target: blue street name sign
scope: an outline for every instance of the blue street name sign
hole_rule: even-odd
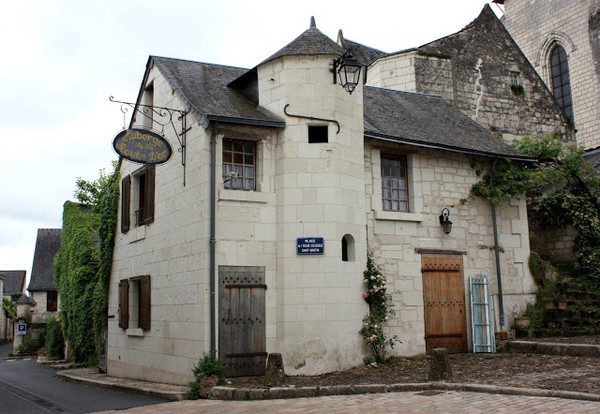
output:
[[[315,237],[311,238],[297,238],[297,255],[320,255],[324,254],[324,239],[320,237]]]

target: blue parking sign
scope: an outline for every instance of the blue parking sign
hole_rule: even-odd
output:
[[[21,323],[17,324],[17,334],[20,335],[25,335],[27,331],[27,325],[24,323]]]

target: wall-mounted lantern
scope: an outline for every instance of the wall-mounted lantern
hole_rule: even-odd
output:
[[[452,227],[452,223],[449,219],[449,212],[448,208],[443,208],[441,213],[439,217],[439,220],[445,234],[450,234]]]
[[[356,59],[352,57],[350,51],[346,51],[340,58],[333,60],[333,83],[337,83],[339,78],[339,83],[350,95],[354,91],[360,80],[360,74],[362,66]]]

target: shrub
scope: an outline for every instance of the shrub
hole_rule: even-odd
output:
[[[220,362],[210,354],[205,354],[203,358],[199,362],[192,371],[195,378],[195,380],[190,383],[190,391],[187,396],[190,399],[196,399],[200,398],[201,381],[203,377],[214,375],[218,378],[218,384],[225,384],[224,368]]]
[[[46,319],[46,325],[45,346],[48,357],[52,359],[62,359],[64,355],[64,341],[61,327],[60,323],[54,315],[52,315]]]

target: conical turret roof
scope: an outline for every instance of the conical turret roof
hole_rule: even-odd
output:
[[[303,33],[291,42],[262,62],[261,64],[263,64],[283,56],[298,55],[343,55],[344,49],[334,41],[321,32],[316,26],[314,18],[312,16],[310,28]]]

